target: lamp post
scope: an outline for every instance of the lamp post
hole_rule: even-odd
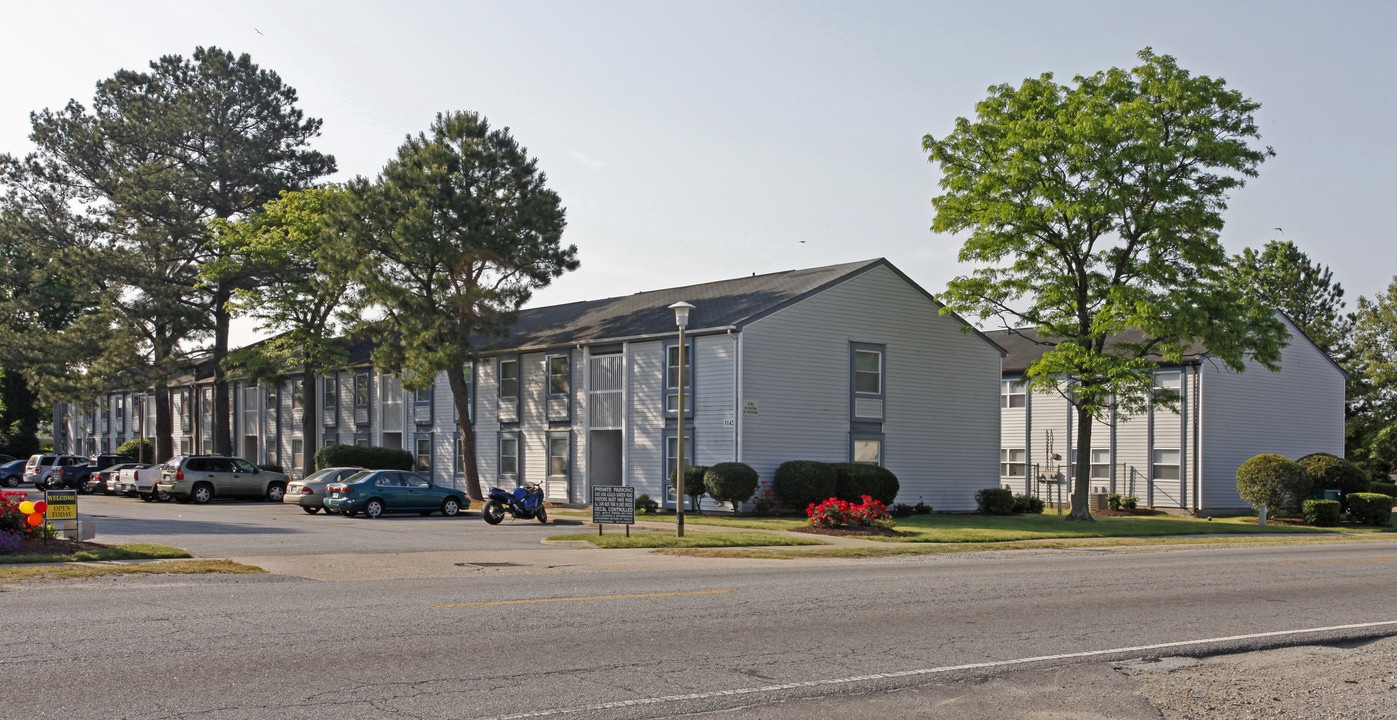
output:
[[[677,537],[684,537],[684,512],[683,508],[685,463],[684,423],[685,419],[685,380],[684,376],[685,332],[690,311],[696,307],[682,300],[668,307],[674,311],[676,324],[678,328],[677,413],[677,430],[676,475],[675,483],[676,493],[676,519]]]

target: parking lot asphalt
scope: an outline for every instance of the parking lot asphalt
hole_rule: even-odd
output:
[[[478,504],[456,518],[412,514],[390,515],[374,520],[304,512],[290,503],[220,500],[204,505],[180,503],[147,503],[134,498],[84,495],[79,497],[78,516],[96,529],[92,540],[103,544],[150,543],[179,547],[200,558],[226,558],[279,574],[328,581],[364,579],[394,579],[464,577],[492,574],[616,572],[771,566],[790,567],[792,563],[837,563],[841,560],[768,560],[672,556],[641,549],[600,549],[587,543],[551,543],[547,537],[598,530],[586,517],[553,517],[548,524],[507,519],[499,526],[488,525],[480,518]],[[638,523],[632,530],[647,528],[673,530],[673,526]],[[834,545],[870,542],[830,537]],[[605,526],[606,533],[624,532],[623,526]],[[706,532],[713,528],[694,525],[687,532]]]

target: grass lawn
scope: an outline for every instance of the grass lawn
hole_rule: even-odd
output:
[[[1166,515],[1115,517],[1100,517],[1091,522],[1069,522],[1054,514],[998,516],[943,514],[915,515],[897,520],[896,529],[907,534],[902,537],[873,538],[890,542],[917,543],[969,543],[1078,538],[1147,537],[1205,535],[1327,534],[1336,532],[1355,533],[1381,532],[1384,528],[1348,526],[1332,528],[1271,524],[1261,528],[1252,517],[1223,518],[1214,520]]]

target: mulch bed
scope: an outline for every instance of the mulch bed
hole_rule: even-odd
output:
[[[46,541],[39,539],[27,539],[13,555],[67,555],[82,551],[105,549],[110,546],[99,543],[54,538]]]
[[[1165,514],[1163,511],[1150,509],[1139,509],[1131,510],[1123,509],[1119,510],[1104,509],[1100,510],[1090,510],[1091,514],[1095,517],[1127,517],[1134,516],[1138,517],[1149,516],[1155,516]]]

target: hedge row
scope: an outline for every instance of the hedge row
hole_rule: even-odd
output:
[[[414,469],[414,459],[411,453],[406,450],[372,446],[361,446],[345,444],[339,444],[324,447],[316,452],[314,458],[315,470],[330,467],[361,467],[373,470],[379,469],[410,470]]]
[[[883,467],[860,463],[829,463],[805,460],[793,460],[784,463],[776,469],[773,481],[773,490],[784,506],[801,512],[811,504],[825,501],[832,497],[859,504],[865,494],[887,505],[892,505],[900,489],[900,484],[895,474]]]

